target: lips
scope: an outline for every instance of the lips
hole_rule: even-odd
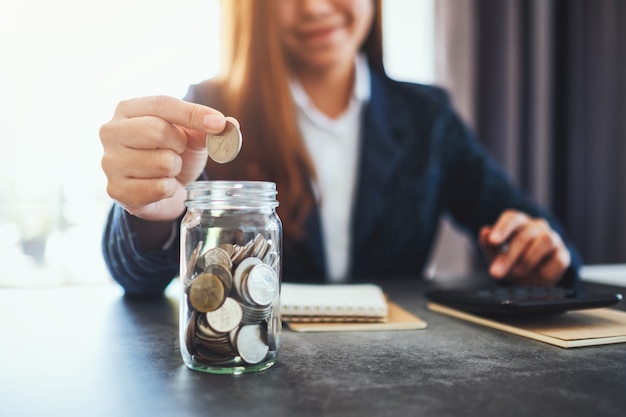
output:
[[[331,25],[333,26],[328,26],[312,28],[304,30],[299,30],[297,34],[300,41],[306,44],[310,44],[325,43],[331,40],[336,33],[338,33],[341,27],[337,25]]]
[[[329,34],[336,30],[338,28],[335,26],[328,26],[326,27],[325,27],[309,30],[305,32],[302,32],[301,35],[304,38],[312,38],[324,36]]]

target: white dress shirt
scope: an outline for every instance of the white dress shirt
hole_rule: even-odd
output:
[[[323,242],[329,277],[332,282],[344,281],[347,277],[352,242],[350,230],[353,204],[357,179],[359,145],[361,134],[361,115],[363,107],[370,97],[371,92],[369,67],[364,56],[358,56],[356,60],[355,83],[348,108],[338,117],[330,118],[315,107],[298,81],[293,78],[290,83],[292,92],[297,108],[298,124],[313,161],[319,181],[314,186],[321,217]]]

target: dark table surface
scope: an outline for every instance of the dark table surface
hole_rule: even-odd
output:
[[[416,281],[391,281],[380,283],[391,299],[427,321],[428,329],[405,331],[326,333],[295,333],[284,329],[278,365],[260,373],[235,376],[205,374],[189,370],[183,365],[178,346],[178,310],[177,287],[172,286],[165,297],[153,299],[127,299],[117,286],[72,287],[53,289],[0,289],[0,319],[2,335],[0,346],[0,416],[336,416],[616,416],[626,416],[626,344],[566,349],[471,324],[426,310],[423,291],[429,284]]]

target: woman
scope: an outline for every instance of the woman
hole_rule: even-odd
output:
[[[285,280],[327,280],[364,279],[388,276],[419,276],[428,257],[440,217],[447,213],[483,247],[492,277],[539,285],[569,284],[579,263],[571,248],[566,246],[556,224],[508,181],[455,114],[444,92],[437,88],[393,81],[385,75],[382,57],[381,0],[321,0],[222,1],[223,51],[221,76],[191,87],[185,101],[167,97],[138,98],[120,103],[112,120],[101,128],[100,135],[104,150],[102,165],[108,179],[108,192],[116,202],[110,214],[103,240],[104,255],[112,274],[128,293],[159,294],[178,272],[177,228],[184,211],[185,184],[198,178],[276,181],[284,230],[283,275]],[[242,152],[234,162],[222,165],[208,161],[204,143],[206,133],[218,133],[225,127],[224,113],[239,119],[244,138]]]

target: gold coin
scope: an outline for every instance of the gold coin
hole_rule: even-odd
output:
[[[204,266],[205,268],[213,264],[221,265],[228,269],[232,268],[232,262],[229,254],[223,249],[219,247],[213,247],[205,252],[202,256],[204,259]]]
[[[195,310],[205,313],[215,310],[221,306],[225,298],[224,286],[221,281],[215,274],[205,273],[197,276],[191,283],[189,293],[189,301]]]
[[[217,247],[223,250],[227,253],[229,257],[233,257],[232,256],[234,252],[234,245],[229,243],[224,243],[217,246]]]
[[[203,272],[214,275],[219,278],[222,283],[224,287],[224,295],[228,295],[232,288],[233,284],[233,279],[231,269],[219,264],[211,264],[206,266]]]

